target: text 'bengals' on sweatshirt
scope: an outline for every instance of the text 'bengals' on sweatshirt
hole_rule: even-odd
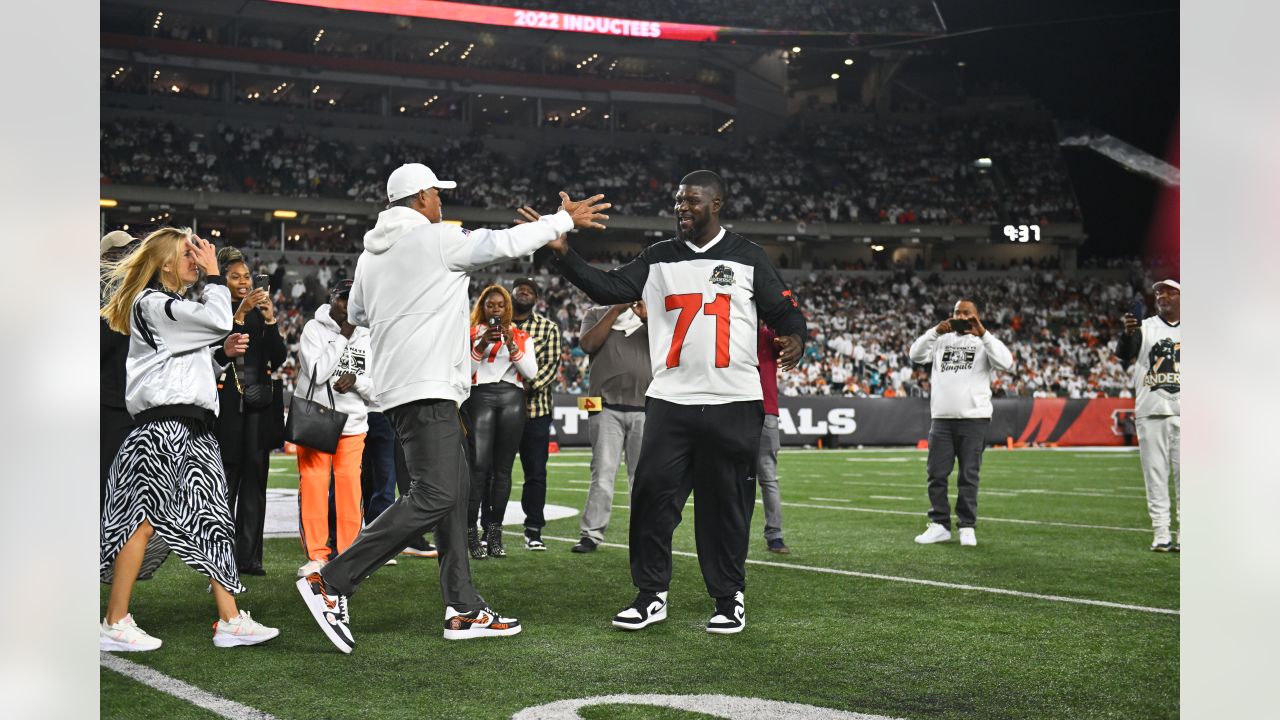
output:
[[[947,333],[939,336],[934,326],[911,344],[909,353],[911,362],[921,364],[932,363],[930,402],[931,417],[937,419],[991,419],[993,411],[991,385],[996,370],[1009,371],[1013,365],[1013,356],[1007,347],[988,330],[981,338],[968,334]]]

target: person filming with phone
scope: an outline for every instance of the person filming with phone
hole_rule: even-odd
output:
[[[955,304],[952,317],[929,329],[912,343],[909,353],[912,363],[932,365],[931,424],[928,436],[927,477],[931,507],[927,529],[914,540],[923,545],[951,540],[951,510],[948,499],[948,478],[958,458],[959,462],[956,510],[961,546],[976,546],[977,497],[985,434],[992,418],[991,385],[996,370],[1011,371],[1014,360],[1008,348],[984,327],[979,317],[977,304],[971,299],[962,299]]]

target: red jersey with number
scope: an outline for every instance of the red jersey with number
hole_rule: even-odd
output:
[[[723,230],[702,249],[680,239],[670,239],[650,246],[628,264],[606,273],[593,267],[572,252],[556,261],[566,278],[586,292],[596,303],[615,304],[642,299],[646,302],[653,378],[646,395],[677,404],[719,404],[763,399],[757,349],[759,325],[762,321],[782,335],[807,336],[804,317],[791,293],[762,248],[739,235]]]

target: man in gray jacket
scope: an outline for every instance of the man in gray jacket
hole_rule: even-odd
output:
[[[459,405],[469,396],[470,382],[467,273],[496,262],[526,255],[574,228],[603,228],[601,194],[576,203],[561,192],[561,211],[520,227],[469,232],[442,222],[440,189],[456,188],[456,182],[439,180],[429,168],[417,163],[402,165],[388,179],[388,207],[364,238],[364,250],[357,263],[348,309],[351,322],[371,329],[372,375],[375,397],[400,438],[413,487],[363,530],[349,548],[321,570],[299,580],[296,587],[323,633],[345,654],[354,648],[346,603],[359,584],[401,551],[407,539],[434,529],[439,555],[441,590],[445,606],[444,639],[461,639],[513,635],[522,631],[518,619],[499,617],[476,591],[471,581],[465,538],[469,477]]]
[[[982,326],[976,305],[972,300],[963,299],[955,304],[953,317],[928,330],[913,342],[910,351],[911,362],[919,364],[932,363],[931,426],[928,437],[928,493],[931,505],[926,531],[915,538],[915,543],[926,544],[949,541],[951,537],[951,510],[948,500],[948,478],[958,457],[957,500],[955,507],[961,546],[976,546],[976,529],[978,483],[985,436],[993,412],[991,385],[996,370],[1008,371],[1014,366],[1011,351]]]
[[[601,398],[603,408],[589,420],[589,436],[592,449],[591,472],[592,478],[580,526],[581,540],[571,550],[576,553],[594,552],[602,541],[611,516],[616,473],[625,448],[629,491],[639,457],[645,422],[645,396],[652,378],[648,333],[644,330],[647,314],[643,301],[610,306],[597,306],[588,310],[583,320],[580,346],[591,358],[588,395]]]

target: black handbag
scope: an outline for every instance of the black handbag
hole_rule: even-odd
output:
[[[242,355],[235,358],[232,373],[236,387],[240,394],[242,403],[241,411],[252,410],[260,410],[270,406],[273,398],[273,383],[250,382],[245,383],[241,380],[241,376],[247,379],[257,377],[257,372],[246,367]]]
[[[326,406],[311,399],[316,384],[316,369],[314,365],[311,380],[305,399],[296,393],[292,397],[284,431],[285,439],[297,445],[328,454],[336,453],[339,440],[349,415]],[[335,404],[331,386],[326,381],[325,385],[331,405]]]

